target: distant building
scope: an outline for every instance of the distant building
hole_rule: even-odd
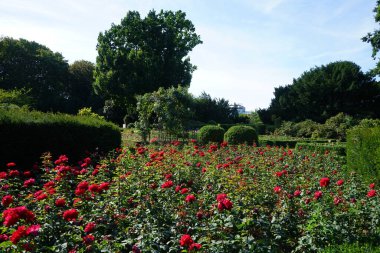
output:
[[[251,113],[251,111],[246,111],[246,108],[243,106],[239,104],[234,104],[232,107],[237,109],[238,114],[243,114],[247,115]]]

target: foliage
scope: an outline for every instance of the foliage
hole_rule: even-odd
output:
[[[28,107],[32,107],[33,103],[33,99],[30,97],[29,92],[24,89],[7,90],[1,89],[0,90],[0,106],[3,107],[9,105],[15,105],[19,107],[23,107],[24,106]]]
[[[93,112],[92,113],[92,108],[90,107],[85,107],[79,110],[77,115],[80,116],[86,116],[95,118],[99,120],[104,120],[104,116],[101,116]]]
[[[199,142],[204,143],[214,142],[215,143],[219,143],[223,142],[224,135],[225,131],[222,127],[214,125],[207,125],[200,128],[197,134]]]
[[[323,154],[327,152],[334,152],[338,155],[342,156],[346,156],[346,143],[338,142],[325,143],[307,142],[297,142],[295,149],[304,149],[309,150],[313,152],[318,152]]]
[[[136,128],[140,130],[143,140],[146,141],[150,132],[153,128],[167,132],[167,133],[179,136],[185,131],[185,123],[191,116],[191,111],[188,110],[191,102],[191,98],[187,88],[179,86],[180,87],[172,87],[167,89],[161,88],[154,92],[148,93],[137,97],[137,104],[138,120],[136,123]]]
[[[343,113],[340,113],[326,120],[325,124],[321,125],[314,131],[312,137],[315,138],[331,138],[345,141],[346,139],[347,130],[351,128],[356,125],[357,125],[357,121],[352,117]]]
[[[252,112],[248,115],[249,119],[249,124],[251,124],[255,126],[256,131],[260,134],[264,134],[265,132],[265,126],[259,115],[258,111],[253,111],[255,112]]]
[[[200,96],[193,99],[193,103],[192,107],[194,112],[193,117],[194,115],[194,120],[202,122],[209,123],[212,121],[216,123],[224,124],[228,123],[231,124],[236,122],[239,116],[236,108],[231,105],[228,100],[222,98],[220,99],[216,98],[212,98],[208,93],[203,92]]]
[[[39,110],[46,111],[66,111],[68,94],[67,85],[68,69],[68,65],[66,61],[60,53],[55,53],[46,47],[35,42],[31,42],[24,39],[18,40],[6,37],[1,37],[0,42],[0,88],[7,90],[21,89],[30,90],[29,94],[34,100],[34,107]]]
[[[355,243],[338,245],[328,246],[320,252],[325,253],[380,253],[380,248],[376,246],[372,246],[371,244],[361,244],[357,242]]]
[[[186,14],[181,11],[174,12],[170,11],[161,11],[157,13],[152,9],[145,18],[141,18],[139,13],[135,11],[129,11],[119,24],[113,24],[109,30],[99,34],[97,48],[98,53],[95,71],[96,83],[95,87],[98,94],[104,94],[107,99],[115,100],[126,112],[128,105],[135,105],[135,95],[141,95],[155,91],[160,87],[167,88],[180,85],[189,87],[191,80],[192,74],[196,67],[191,64],[188,54],[194,47],[202,42],[196,33],[194,26],[190,20],[186,19]]]
[[[377,60],[376,56],[377,56],[380,49],[380,30],[376,28],[372,33],[368,33],[366,36],[362,38],[363,41],[371,44],[372,48],[372,59]],[[380,22],[380,0],[376,0],[376,5],[373,11],[375,14],[374,19],[375,17],[375,22],[378,23]],[[380,73],[380,62],[377,62],[377,64],[375,68],[370,71],[375,75],[379,75]]]
[[[371,128],[362,127],[358,126],[348,131],[347,144],[347,163],[350,168],[364,175],[374,179],[380,180],[380,126],[375,127]]]
[[[68,156],[61,156],[56,159],[45,157],[42,166],[36,166],[28,172],[20,173],[17,169],[17,164],[10,163],[0,175],[2,207],[1,241],[0,248],[2,252],[22,252],[26,247],[35,252],[137,252],[319,252],[332,245],[351,244],[358,242],[364,245],[379,246],[380,207],[377,186],[363,181],[359,175],[342,173],[342,166],[332,153],[312,155],[311,151],[267,147],[212,145],[199,146],[196,142],[184,146],[175,141],[172,145],[158,146],[138,146],[115,151],[109,158],[99,163],[91,156],[81,160],[79,165]]]
[[[307,120],[296,123],[290,121],[286,121],[282,122],[281,126],[277,129],[274,132],[275,135],[287,136],[300,137],[308,138],[312,137],[313,133],[321,127],[321,125],[311,120]]]
[[[21,165],[25,165],[25,168],[38,161],[41,154],[48,151],[55,155],[63,153],[69,154],[74,158],[78,158],[86,153],[86,151],[92,151],[107,152],[120,145],[121,137],[120,131],[118,127],[110,123],[93,117],[83,116],[74,116],[62,114],[42,113],[43,112],[20,110],[8,110],[0,109],[0,138],[3,142],[0,146],[0,163],[4,164],[7,159],[13,160]]]
[[[375,118],[380,116],[378,108],[380,107],[380,86],[371,75],[367,73],[363,73],[360,67],[354,63],[347,61],[339,61],[313,68],[305,72],[290,85],[275,88],[274,96],[268,109],[261,110],[257,111],[265,123],[275,123],[279,120],[284,120],[297,122],[308,119],[321,123],[340,112],[359,118],[368,117]]]
[[[227,131],[224,135],[224,140],[233,145],[247,143],[245,144],[251,145],[254,143],[258,144],[258,136],[255,129],[249,126],[235,125],[237,126],[233,126],[227,130]]]
[[[101,112],[103,108],[104,104],[104,100],[100,96],[96,95],[94,91],[93,86],[95,80],[93,74],[95,68],[94,64],[88,61],[83,60],[79,60],[69,65],[68,91],[69,95],[68,99],[69,106],[68,111],[72,113],[76,112],[81,108],[85,107],[89,107],[93,108],[97,112]]]

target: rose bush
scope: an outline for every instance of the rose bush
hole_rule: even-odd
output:
[[[41,166],[35,166],[21,173],[12,161],[0,170],[1,210],[0,252],[6,252],[235,252],[314,252],[330,245],[357,242],[377,244],[380,238],[380,207],[376,184],[364,181],[354,173],[348,174],[342,169],[343,165],[331,151],[324,154],[314,154],[309,151],[269,147],[214,145],[199,145],[193,141],[183,146],[178,142],[164,146],[141,146],[118,149],[106,159],[99,161],[92,156],[72,165],[68,157],[63,155],[56,160],[46,157]]]

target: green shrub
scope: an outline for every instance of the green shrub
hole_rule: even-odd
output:
[[[350,244],[334,245],[330,246],[321,251],[323,253],[380,253],[380,248],[377,246],[373,246],[370,244],[366,244],[352,243],[354,244]]]
[[[224,140],[233,145],[241,144],[246,143],[250,145],[254,143],[258,143],[258,136],[255,129],[253,127],[247,126],[242,126],[236,125],[238,126],[233,126],[230,128],[228,130],[224,135]]]
[[[356,171],[360,173],[364,176],[368,178],[373,178],[380,179],[380,127],[369,128],[363,127],[356,127],[348,131],[347,144],[347,161],[349,168]]]
[[[327,151],[331,151],[335,152],[339,155],[344,156],[346,155],[346,143],[335,142],[331,143],[327,143],[309,142],[299,142],[295,145],[297,150],[301,148],[307,150],[314,151],[312,152],[324,153]]]
[[[8,110],[0,109],[0,166],[11,161],[27,166],[40,160],[41,154],[45,152],[51,152],[54,157],[62,154],[66,154],[73,159],[80,159],[83,154],[87,151],[92,152],[97,150],[100,152],[106,152],[120,146],[121,140],[121,136],[120,129],[115,125],[111,123],[91,117],[83,116],[75,116],[63,114],[41,113],[43,112],[20,110]]]
[[[198,140],[202,143],[214,142],[221,143],[223,140],[224,130],[222,127],[214,125],[207,125],[202,127],[201,127],[198,132]]]

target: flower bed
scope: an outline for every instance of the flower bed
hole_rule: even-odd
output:
[[[221,145],[198,146],[195,142],[183,146],[176,142],[166,146],[140,146],[117,151],[114,157],[97,163],[91,158],[86,158],[74,167],[65,155],[52,162],[46,160],[42,166],[21,172],[17,171],[17,165],[10,163],[0,175],[2,206],[2,224],[0,236],[0,252],[19,252],[23,250],[37,252],[235,252],[313,252],[328,246],[353,242],[375,244],[379,241],[380,213],[379,197],[375,185],[363,182],[354,173],[347,177],[333,153],[317,154],[304,150],[294,151],[281,148]]]

